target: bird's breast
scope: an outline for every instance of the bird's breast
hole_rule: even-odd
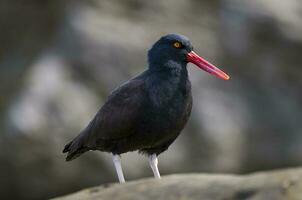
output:
[[[185,80],[187,81],[183,83],[170,84],[166,82],[162,82],[162,84],[153,85],[152,89],[149,94],[149,101],[147,105],[146,111],[142,120],[143,129],[148,131],[143,134],[147,137],[152,137],[147,141],[153,141],[153,143],[161,143],[168,140],[175,139],[183,128],[187,121],[189,117],[191,110],[192,101],[191,92],[191,85],[189,80]]]

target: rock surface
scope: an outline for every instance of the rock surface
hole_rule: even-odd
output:
[[[116,184],[100,186],[83,190],[67,196],[57,198],[52,200],[105,200],[109,199],[120,200],[202,200],[302,200],[302,168],[297,168],[295,169],[290,169],[267,172],[262,172],[245,175],[227,175],[205,174],[182,174],[165,176],[160,180],[156,180],[152,178],[129,182],[125,184]]]

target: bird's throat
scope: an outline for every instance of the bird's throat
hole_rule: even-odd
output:
[[[157,72],[152,72],[152,73],[149,80],[147,84],[148,89],[150,98],[154,104],[158,107],[168,106],[169,104],[170,103],[185,95],[191,91],[190,82],[188,78],[188,73],[186,67],[179,68],[174,67],[176,68],[165,68],[165,70],[155,71]]]

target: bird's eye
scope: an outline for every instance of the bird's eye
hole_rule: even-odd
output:
[[[179,42],[174,42],[173,45],[175,48],[181,48],[182,46],[183,45]]]

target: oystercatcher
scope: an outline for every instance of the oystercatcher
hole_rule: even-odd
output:
[[[111,93],[106,101],[85,129],[83,129],[79,135],[65,146],[63,152],[67,154],[66,161],[72,160],[84,153],[90,150],[97,150],[112,153],[114,165],[120,182],[125,182],[120,160],[120,155],[127,152],[137,150],[141,153],[148,155],[150,166],[156,178],[160,178],[157,156],[166,150],[178,136],[187,122],[191,112],[192,104],[191,84],[188,77],[187,64],[191,62],[201,69],[222,79],[228,80],[229,76],[208,62],[193,51],[193,47],[189,39],[183,35],[175,34],[169,34],[160,38],[152,47],[148,52],[148,69],[120,86]]]

